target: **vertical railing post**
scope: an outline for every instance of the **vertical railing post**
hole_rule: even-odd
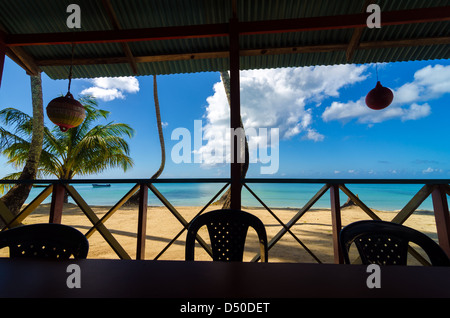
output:
[[[445,187],[444,185],[436,185],[432,193],[432,200],[434,209],[434,213],[436,222],[437,233],[439,242],[440,245],[450,258],[450,221],[448,204]]]
[[[65,192],[65,188],[63,184],[55,183],[53,186],[53,190],[52,195],[50,211],[49,223],[54,223],[61,224],[62,218],[62,214],[64,202]]]
[[[231,169],[230,173],[231,179],[230,191],[231,199],[231,209],[241,209],[241,191],[242,187],[241,180],[241,158],[238,157],[242,148],[242,138],[240,138],[240,134],[234,134],[240,127],[240,73],[239,38],[238,21],[236,17],[235,17],[230,20],[229,42],[230,41],[230,93],[230,121],[231,149]]]
[[[145,250],[146,236],[147,220],[148,190],[148,186],[145,184],[140,184],[139,193],[139,202],[138,223],[137,240],[136,259],[141,260],[145,259]]]
[[[334,184],[330,186],[330,201],[331,205],[332,227],[333,248],[334,254],[334,262],[337,264],[343,264],[343,257],[339,242],[339,236],[341,229],[342,225],[341,220],[340,201],[339,192],[339,184]]]

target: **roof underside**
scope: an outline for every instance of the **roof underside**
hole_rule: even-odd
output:
[[[30,73],[43,71],[52,79],[67,78],[70,64],[73,60],[73,78],[83,78],[185,73],[229,70],[229,48],[228,26],[234,11],[239,23],[240,70],[353,63],[360,64],[366,63],[437,59],[447,59],[450,55],[450,0],[359,1],[345,0],[238,0],[233,12],[231,0],[154,0],[150,1],[130,0],[76,0],[81,9],[81,29],[69,29],[66,25],[66,19],[70,14],[65,11],[72,0],[1,0],[0,5],[0,41],[4,42],[8,56]],[[389,22],[378,28],[359,27],[369,14],[365,9],[369,2],[380,4],[381,10],[381,22]],[[439,6],[438,15],[428,9]],[[416,10],[416,15],[410,14],[405,10]],[[73,59],[71,43],[75,43]],[[329,17],[341,17],[335,21]],[[417,12],[426,9],[422,15]],[[409,15],[413,21],[406,21]],[[400,13],[390,15],[391,11]],[[397,18],[401,23],[394,23]]]

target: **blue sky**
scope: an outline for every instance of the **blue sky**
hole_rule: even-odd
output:
[[[364,97],[376,84],[375,65],[345,65],[325,67],[250,71],[241,72],[241,98],[244,126],[259,132],[258,140],[264,140],[258,128],[278,129],[279,143],[273,142],[271,152],[264,148],[264,143],[258,144],[257,150],[267,152],[272,161],[268,163],[252,163],[248,173],[249,177],[322,178],[450,178],[450,150],[448,138],[448,124],[450,116],[450,64],[448,60],[404,62],[377,65],[380,82],[394,91],[394,101],[386,110],[374,111],[364,106]],[[205,155],[216,149],[218,140],[205,138],[228,128],[228,106],[218,72],[158,76],[158,90],[166,147],[166,167],[161,177],[171,178],[184,177],[229,177],[228,164],[209,161]],[[160,152],[153,99],[153,78],[147,77],[89,80],[73,80],[71,91],[74,96],[88,92],[98,96],[99,107],[111,111],[110,120],[130,124],[135,130],[135,136],[129,141],[135,166],[126,173],[118,170],[110,170],[91,178],[150,178],[160,165]],[[14,107],[31,114],[30,80],[23,70],[7,58],[0,93],[0,108]],[[191,147],[194,143],[194,123],[201,119],[204,138],[200,149],[191,148],[204,155],[202,162],[174,163],[172,149],[180,146],[181,140],[172,140],[172,133],[180,128],[192,132]],[[67,80],[52,80],[42,73],[44,106],[52,99],[67,92]],[[261,167],[275,163],[277,153],[279,162],[273,174],[261,174]],[[14,169],[4,164],[6,160],[2,157],[0,161],[0,176],[10,173]],[[45,115],[46,125],[53,125]],[[261,159],[260,153],[256,152],[254,158]]]

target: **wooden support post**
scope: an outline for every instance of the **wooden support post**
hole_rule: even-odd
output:
[[[330,185],[330,201],[331,205],[332,227],[333,246],[334,252],[334,262],[337,264],[343,264],[343,257],[339,242],[339,236],[341,229],[342,225],[341,223],[340,204],[339,189],[339,185]]]
[[[232,18],[230,21],[230,32],[229,36],[230,44],[230,111],[231,159],[231,209],[241,209],[241,191],[242,187],[241,182],[241,161],[238,155],[242,145],[242,138],[239,138],[239,134],[233,134],[240,129],[240,78],[239,43],[238,22],[237,18]]]
[[[139,210],[138,221],[137,240],[136,259],[141,260],[145,259],[145,245],[146,239],[147,217],[147,212],[148,190],[148,186],[145,184],[141,184],[139,191]]]
[[[0,39],[0,89],[1,87],[2,80],[4,65],[6,51],[6,47],[3,42],[1,38]]]
[[[63,207],[64,203],[65,189],[63,185],[61,184],[54,184],[53,186],[53,190],[51,203],[50,214],[49,223],[56,223],[61,224]]]
[[[436,223],[438,239],[440,245],[450,258],[450,221],[448,203],[446,195],[446,185],[436,185],[432,193],[432,200],[433,204]]]

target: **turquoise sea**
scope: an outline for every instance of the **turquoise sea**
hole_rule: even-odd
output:
[[[362,200],[369,208],[380,210],[401,210],[423,185],[419,184],[347,184],[348,188]],[[253,183],[248,186],[263,200],[266,205],[272,208],[280,207],[301,208],[324,184],[271,184]],[[175,206],[203,206],[220,190],[223,184],[205,183],[179,183],[175,184],[157,183],[156,188]],[[134,184],[116,184],[112,183],[111,187],[95,188],[90,184],[74,184],[75,188],[89,205],[113,205],[132,188]],[[260,203],[244,188],[242,194],[242,205],[261,207]],[[322,196],[322,198],[312,207],[317,208],[330,208],[329,191]],[[152,206],[163,206],[150,190],[148,204]],[[422,203],[419,209],[432,210],[431,196]],[[27,201],[28,204],[43,188],[33,188]],[[341,205],[347,201],[347,196],[341,191],[340,196]],[[43,203],[50,203],[50,196]],[[69,203],[74,201],[69,197]]]

